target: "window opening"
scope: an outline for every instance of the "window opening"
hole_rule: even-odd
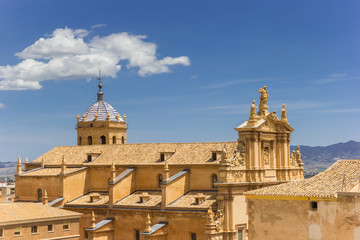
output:
[[[116,136],[113,136],[113,144],[116,144]]]
[[[48,232],[53,232],[54,231],[53,228],[53,224],[50,224],[46,227],[48,228]]]
[[[37,194],[39,203],[40,202],[42,201],[42,190],[40,189],[38,189]]]
[[[88,136],[88,145],[92,145],[92,137],[90,136]]]
[[[218,178],[216,174],[214,174],[211,176],[211,180],[212,188],[216,188],[218,187],[214,184],[218,182]]]
[[[105,136],[101,136],[100,139],[100,144],[106,144],[106,137]]]
[[[32,226],[31,227],[31,233],[38,233],[38,226],[36,225]]]

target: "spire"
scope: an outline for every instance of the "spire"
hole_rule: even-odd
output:
[[[101,70],[99,70],[99,76],[97,80],[99,81],[98,88],[99,86],[99,91],[97,95],[97,101],[103,101],[103,94],[101,90],[102,89],[101,74]]]
[[[44,195],[42,199],[42,201],[43,205],[47,206],[48,204],[48,198],[46,188],[44,191]]]
[[[91,218],[91,222],[90,220],[91,224],[91,228],[94,228],[92,229],[96,228],[96,223],[94,211],[92,211]]]
[[[169,169],[167,160],[165,160],[164,170],[163,171],[165,176],[164,181],[164,182],[168,182],[169,180]]]
[[[61,170],[60,174],[65,174],[66,169],[65,158],[63,154],[61,166]]]
[[[25,159],[25,163],[29,163],[27,156]]]
[[[111,172],[110,176],[110,180],[111,182],[115,182],[116,178],[116,170],[114,162],[112,162],[112,165],[110,171]]]
[[[146,228],[145,228],[144,232],[147,232],[148,233],[152,231],[151,226],[151,220],[149,212],[147,215],[147,221],[144,223],[146,224]]]
[[[17,168],[16,175],[18,175],[22,173],[22,167],[21,160],[20,156],[18,157]]]

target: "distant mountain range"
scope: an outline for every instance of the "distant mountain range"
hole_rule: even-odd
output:
[[[326,169],[339,159],[360,159],[360,142],[352,141],[344,143],[339,143],[327,146],[316,146],[312,147],[310,146],[300,145],[301,157],[303,161],[304,165],[304,174],[306,177],[310,177]],[[14,175],[16,171],[16,162],[0,162],[0,177],[9,177]],[[290,149],[291,151],[295,150],[297,146],[291,146]]]
[[[304,164],[304,176],[308,177],[312,176],[326,169],[338,160],[343,159],[360,159],[360,142],[352,141],[344,143],[339,143],[327,146],[316,146],[312,147],[310,146],[300,145],[301,158]],[[295,150],[297,146],[291,146],[290,149],[291,151]]]

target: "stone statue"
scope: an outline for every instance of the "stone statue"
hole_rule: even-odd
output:
[[[254,99],[251,105],[250,111],[250,115],[249,120],[252,120],[256,118],[256,108],[257,108],[255,104],[255,100]]]
[[[258,106],[266,106],[267,101],[269,96],[268,93],[267,89],[265,88],[267,88],[265,85],[264,87],[259,89],[258,92],[261,93],[260,100],[260,105]]]
[[[208,224],[212,224],[214,223],[214,219],[215,215],[213,211],[211,206],[210,206],[207,212],[207,214]]]
[[[217,209],[216,219],[215,221],[216,229],[218,232],[223,230],[223,226],[224,218],[223,211],[224,210],[220,209],[218,211]]]
[[[297,146],[297,149],[295,151],[295,159],[298,164],[298,166],[302,166],[303,164],[301,158],[300,146]]]
[[[290,164],[291,166],[295,166],[296,165],[295,154],[295,150],[291,152],[290,157]]]
[[[221,157],[222,159],[221,160],[222,162],[226,162],[227,160],[227,150],[225,144],[222,151],[222,156]]]
[[[287,112],[285,108],[285,104],[282,105],[281,114],[281,121],[283,122],[287,122]]]

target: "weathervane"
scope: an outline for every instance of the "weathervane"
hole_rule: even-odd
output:
[[[98,88],[99,86],[99,91],[100,93],[102,88],[101,77],[101,71],[99,68],[99,76],[97,80],[99,81]]]

